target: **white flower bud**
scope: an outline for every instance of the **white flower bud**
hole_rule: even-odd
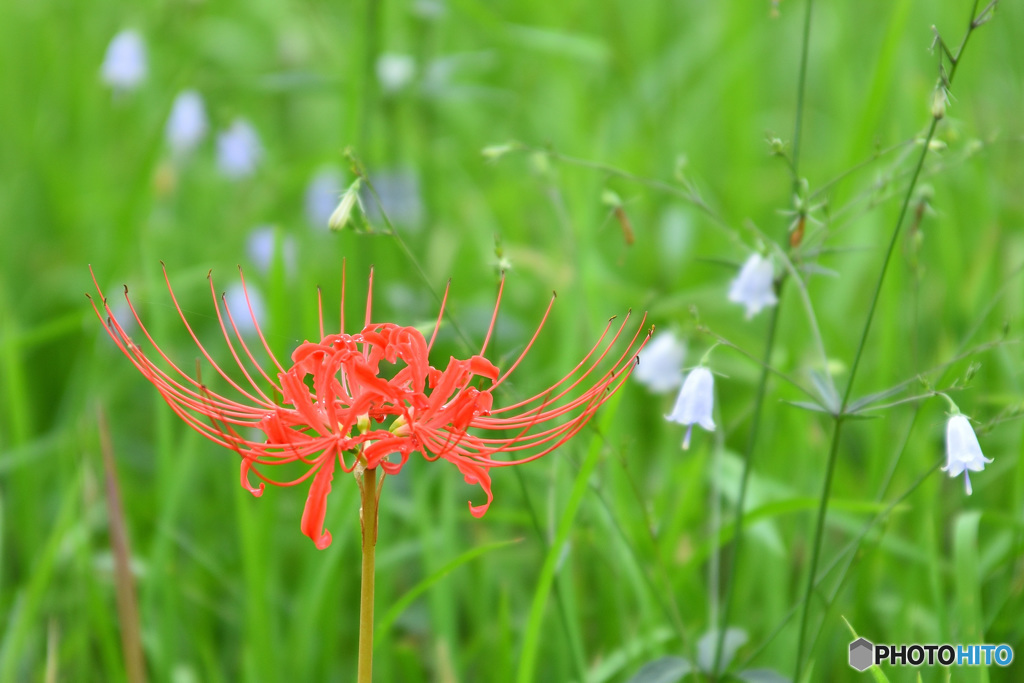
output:
[[[350,222],[354,208],[361,203],[359,197],[359,191],[361,184],[361,179],[357,177],[342,196],[337,207],[331,215],[328,221],[328,225],[331,230],[340,231]]]

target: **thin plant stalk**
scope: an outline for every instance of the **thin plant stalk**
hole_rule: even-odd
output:
[[[97,408],[97,416],[104,470],[105,489],[116,582],[116,598],[126,675],[130,683],[145,683],[147,679],[134,577],[131,570],[130,561],[131,556],[127,529],[117,477],[113,446],[105,413],[101,408]]]
[[[728,627],[735,589],[737,563],[742,547],[744,526],[743,524],[745,503],[756,442],[759,430],[768,380],[770,359],[775,344],[780,305],[776,305],[772,310],[765,346],[764,361],[756,395],[750,430],[744,454],[744,464],[736,506],[731,567],[726,582],[725,598],[722,607],[720,624],[717,629],[712,679],[717,680],[720,665],[725,633]],[[783,281],[779,282],[780,289]]]
[[[376,468],[368,468],[363,473],[360,489],[361,493],[362,558],[360,604],[360,614],[357,683],[371,683],[372,678],[374,596],[375,560],[375,547],[377,538],[378,504],[378,482]]]
[[[810,34],[813,0],[806,0],[802,39],[801,57],[797,93],[797,103],[794,127],[793,146],[793,151],[791,163],[793,188],[794,194],[798,193],[800,184],[799,169],[801,136],[802,132],[804,103]]]
[[[767,384],[770,372],[769,367],[776,337],[781,300],[781,296],[773,309],[766,340],[762,370],[758,385],[751,425],[744,455],[744,464],[736,506],[732,560],[722,612],[722,622],[717,632],[712,676],[712,680],[717,680],[723,647],[734,595],[736,569],[743,541],[743,524],[745,503],[754,451],[759,430]],[[813,0],[807,0],[804,18],[801,53],[797,90],[797,100],[794,127],[792,159],[790,163],[794,196],[798,193],[800,187],[799,166],[808,57]],[[779,295],[786,277],[781,277],[776,286]],[[812,329],[818,328],[811,312]],[[827,358],[822,345],[823,361],[827,367]],[[820,331],[818,337],[820,344]]]
[[[838,413],[833,415],[834,423],[833,436],[830,448],[823,487],[817,514],[811,558],[806,588],[803,597],[794,675],[793,680],[799,683],[803,669],[803,656],[811,598],[814,589],[817,566],[820,556],[824,525],[839,446],[841,431],[856,375],[871,327],[874,315],[891,258],[912,199],[913,193],[938,125],[944,113],[933,111],[933,115],[899,213],[876,283],[866,318],[850,370],[848,381]],[[978,16],[977,11],[978,0],[972,4],[968,28],[955,55],[950,53],[940,38],[940,73],[945,73],[941,66],[941,60],[943,53],[949,58],[951,65],[949,72],[939,87],[945,87],[951,84],[964,49],[972,32],[985,22],[995,2],[990,3]]]

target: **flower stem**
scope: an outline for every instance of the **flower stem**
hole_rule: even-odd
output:
[[[377,477],[376,468],[369,468],[363,472],[361,487],[362,565],[360,607],[360,615],[357,683],[371,683],[372,677],[374,595],[375,547],[377,536],[378,505]]]
[[[734,597],[736,576],[744,535],[744,510],[759,428],[763,411],[766,389],[769,378],[769,366],[776,338],[777,325],[781,303],[781,296],[780,303],[773,308],[768,330],[764,353],[764,361],[756,395],[750,430],[746,446],[743,471],[741,479],[735,513],[731,567],[726,582],[725,598],[720,623],[717,628],[712,675],[712,680],[719,681],[721,660],[725,634],[729,624]],[[777,293],[781,295],[781,281]]]
[[[864,350],[887,271],[893,253],[930,145],[943,114],[934,112],[922,144],[922,148],[902,202],[902,206],[890,239],[874,289],[866,318],[850,369],[847,385],[838,412],[833,416],[834,422],[833,436],[816,522],[807,585],[803,597],[797,649],[794,682],[799,683],[803,669],[803,658],[811,599],[814,588],[834,470],[837,457],[843,420],[850,401],[855,378]],[[974,0],[971,10],[969,26],[955,54],[949,53],[944,43],[939,42],[952,64],[947,74],[943,76],[940,53],[940,76],[944,88],[951,85],[968,39],[973,32],[987,20],[987,15],[995,5],[995,0],[983,9],[981,15],[977,14],[978,0]]]
[[[800,187],[799,166],[803,120],[804,100],[806,88],[806,79],[813,0],[806,0],[801,52],[797,93],[797,104],[794,128],[792,161],[791,166],[793,176],[792,180],[794,195],[798,192]]]

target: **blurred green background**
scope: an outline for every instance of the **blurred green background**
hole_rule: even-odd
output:
[[[90,263],[114,306],[125,283],[155,339],[188,371],[197,354],[163,287],[161,259],[200,340],[222,355],[206,274],[224,291],[237,284],[239,263],[262,302],[268,341],[282,359],[301,341],[316,338],[316,286],[335,311],[343,257],[347,262],[350,318],[359,319],[370,266],[375,269],[374,319],[414,325],[434,320],[437,294],[451,278],[450,313],[477,345],[487,327],[502,258],[509,269],[493,359],[506,362],[527,341],[555,289],[555,311],[503,400],[541,392],[577,363],[613,315],[647,310],[650,321],[687,339],[691,367],[713,342],[693,318],[758,357],[764,344],[767,312],[749,321],[725,293],[747,251],[696,208],[672,193],[539,152],[513,152],[489,163],[480,150],[511,140],[619,168],[678,188],[678,170],[751,248],[751,224],[784,244],[792,200],[790,172],[765,141],[778,136],[791,152],[804,4],[772,3],[379,0],[351,3],[182,0],[138,3],[7,0],[0,10],[0,681],[126,679],[97,410],[108,416],[127,528],[148,674],[155,681],[353,680],[359,583],[358,494],[353,480],[337,476],[327,512],[334,545],[321,553],[298,530],[306,488],[271,488],[258,500],[238,487],[237,457],[187,430],[107,338],[86,301]],[[663,420],[673,401],[631,381],[576,440],[536,463],[493,471],[495,502],[483,520],[469,516],[465,500],[483,500],[451,465],[414,459],[382,491],[376,615],[396,617],[377,637],[375,668],[379,681],[628,681],[645,663],[667,654],[699,659],[701,637],[717,624],[723,582],[719,577],[760,368],[742,355],[721,347],[710,358],[717,373],[718,432],[697,432],[690,452],[679,450],[682,429]],[[1024,495],[1021,347],[1008,343],[956,362],[940,387],[981,362],[969,388],[955,395],[994,463],[974,477],[974,496],[936,471],[871,528],[846,571],[830,573],[812,609],[811,680],[862,680],[846,663],[850,626],[874,642],[988,642],[1024,646]],[[1024,260],[1022,132],[1024,9],[1008,2],[970,39],[924,180],[933,190],[917,229],[905,231],[889,271],[854,396],[879,391],[952,359],[958,349],[1020,331],[1024,281],[1012,275]],[[955,46],[967,27],[969,2],[871,1],[814,6],[800,165],[812,191],[881,150],[910,141],[826,189],[829,247],[808,285],[839,387],[843,386],[920,133],[928,122],[937,69],[931,25]],[[830,431],[825,417],[786,404],[802,395],[775,380],[769,386],[750,494],[749,540],[737,568],[732,626],[747,635],[731,666],[792,675],[797,635],[792,610],[802,595]],[[840,553],[882,506],[875,499],[905,438],[886,503],[943,460],[944,402],[898,405],[845,429],[820,568],[852,559]],[[416,263],[386,234],[331,233],[307,196],[315,175],[333,198],[353,180],[345,147],[365,164]],[[817,361],[796,286],[784,294],[773,366],[805,383]],[[164,135],[173,100],[185,88],[201,93],[210,129],[191,153],[173,154]],[[146,77],[131,87],[112,88],[101,72],[109,42],[125,28],[138,32],[146,52]],[[251,174],[232,179],[219,170],[217,138],[239,118],[251,123],[262,151]],[[957,680],[1020,680],[1023,664],[956,671]],[[606,189],[619,194],[636,237],[632,245],[602,197]],[[435,361],[474,351],[445,325]],[[429,586],[395,615],[388,610],[426,582]],[[524,650],[537,654],[536,669],[521,672]],[[887,670],[891,680],[913,680],[908,668]]]

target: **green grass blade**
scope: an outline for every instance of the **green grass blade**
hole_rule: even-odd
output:
[[[376,638],[383,638],[401,615],[419,596],[459,567],[485,554],[497,549],[521,542],[521,538],[502,541],[498,541],[473,548],[463,553],[420,581],[394,603],[386,613],[378,620],[375,626]]]
[[[524,642],[516,678],[519,683],[530,683],[534,678],[534,670],[541,640],[544,611],[554,580],[562,550],[567,542],[576,516],[588,487],[589,480],[599,462],[604,440],[601,435],[595,435],[592,439],[585,459],[574,481],[570,495],[560,518],[554,540],[549,549],[537,581],[526,629],[524,635]],[[606,404],[601,422],[602,426],[614,416],[623,393],[619,393]]]
[[[868,670],[871,674],[876,683],[889,683],[887,676],[878,665],[873,664]],[[845,616],[841,617],[852,635],[852,639],[855,640],[860,637]]]
[[[960,629],[958,641],[967,644],[985,642],[981,598],[981,578],[978,559],[978,534],[981,516],[981,511],[972,510],[960,514],[956,520],[954,528],[954,579],[956,599],[956,621]],[[961,680],[987,683],[989,679],[987,668],[981,666],[962,668],[960,674]]]

